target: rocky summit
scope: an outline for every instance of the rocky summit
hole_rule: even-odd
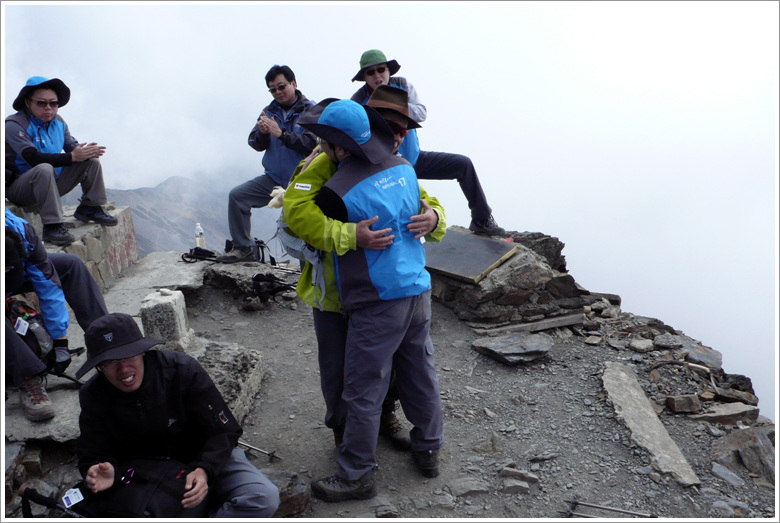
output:
[[[325,425],[311,310],[290,289],[300,274],[295,265],[247,262],[230,265],[182,261],[181,252],[154,252],[125,268],[104,287],[109,310],[134,315],[147,334],[166,340],[165,350],[182,350],[196,357],[212,376],[244,427],[242,444],[254,462],[281,488],[283,502],[277,516],[313,518],[542,518],[587,517],[612,518],[776,518],[775,426],[761,412],[749,377],[727,373],[719,352],[660,320],[622,311],[620,296],[585,290],[567,273],[561,241],[539,233],[507,233],[520,248],[476,285],[432,272],[434,301],[431,330],[444,412],[445,443],[440,454],[440,476],[426,479],[416,470],[410,453],[398,450],[380,436],[377,449],[377,498],[329,504],[310,497],[309,480],[335,471],[336,450],[332,433]],[[79,480],[73,448],[78,434],[77,384],[54,377],[47,383],[58,414],[50,421],[32,424],[21,416],[16,392],[7,388],[5,408],[6,517],[20,517],[19,486],[27,484],[46,496],[60,497]],[[84,344],[74,320],[70,346]],[[33,504],[35,515],[62,515]],[[85,356],[78,356],[69,372],[80,366]],[[399,408],[401,423],[411,428]]]

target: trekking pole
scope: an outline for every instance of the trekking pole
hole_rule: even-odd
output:
[[[580,501],[579,501],[576,496],[571,499],[569,510],[562,513],[569,517],[573,516],[586,517],[599,517],[574,512],[577,506],[578,505],[605,510],[612,511],[635,516],[649,518],[657,518],[657,515],[640,513],[609,507],[592,504]]]
[[[29,487],[28,483],[23,483],[18,490],[18,494],[22,497],[22,507],[23,517],[28,518],[33,517],[29,502],[30,501],[50,509],[59,510],[69,517],[80,518],[85,517],[59,503],[54,499],[43,495],[39,493],[34,489]]]
[[[275,450],[269,452],[261,449],[257,447],[251,445],[239,439],[237,443],[251,450],[257,451],[269,456],[269,463],[273,461],[274,457],[279,460],[283,459],[277,455]]]

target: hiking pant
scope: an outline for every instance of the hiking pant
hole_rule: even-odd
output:
[[[345,358],[344,399],[348,408],[346,430],[338,454],[339,476],[346,480],[356,480],[371,472],[376,464],[375,456],[382,404],[387,392],[392,368],[396,370],[398,391],[405,416],[415,426],[410,432],[413,451],[438,450],[443,443],[443,422],[438,380],[434,365],[434,348],[429,334],[431,311],[430,290],[417,296],[384,301],[350,312]]]
[[[228,223],[233,245],[243,249],[250,248],[253,243],[251,235],[251,209],[265,207],[272,200],[271,193],[276,184],[269,176],[264,174],[235,187],[230,192],[228,198]]]
[[[57,271],[66,301],[73,311],[79,326],[85,331],[94,320],[108,314],[107,308],[102,294],[96,282],[81,259],[74,255],[65,253],[48,253],[48,257]]]
[[[70,166],[63,167],[58,178],[53,166],[47,163],[39,164],[22,174],[6,188],[6,198],[16,205],[23,207],[37,207],[39,214],[44,225],[63,223],[63,211],[60,197],[68,193],[80,184],[83,192],[81,203],[88,206],[95,206],[104,205],[107,201],[101,165],[98,159],[89,159],[82,162],[77,162]]]
[[[348,317],[342,313],[323,311],[313,307],[314,327],[318,345],[318,356],[322,391],[326,409],[324,423],[328,428],[343,432],[346,424],[347,414],[347,406],[342,397],[344,389],[344,365],[348,326]],[[383,403],[383,411],[392,409],[398,397],[395,382],[395,372],[393,374],[390,387]]]
[[[279,489],[247,459],[244,450],[236,447],[220,472],[216,474],[214,478],[209,478],[209,497],[222,503],[213,516],[217,518],[270,518],[276,511],[280,503]]]
[[[471,159],[464,155],[449,153],[426,151],[420,151],[417,161],[414,167],[418,179],[447,180],[457,180],[468,203],[471,212],[472,220],[478,221],[490,218],[492,210],[487,201]]]

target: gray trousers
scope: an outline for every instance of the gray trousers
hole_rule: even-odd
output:
[[[492,209],[488,204],[483,190],[472,161],[466,156],[460,154],[426,151],[421,151],[414,167],[418,179],[451,180],[457,180],[470,208],[472,219],[476,221],[487,219],[492,213]]]
[[[356,480],[371,472],[376,464],[375,456],[382,403],[388,390],[392,368],[396,371],[398,393],[406,417],[415,426],[410,432],[413,451],[438,450],[443,443],[443,422],[438,380],[435,368],[434,349],[429,333],[431,315],[430,290],[417,296],[381,302],[350,312],[345,359],[343,398],[347,405],[347,422],[343,442],[338,451],[339,477],[348,480]]]
[[[47,253],[59,276],[66,301],[73,311],[79,325],[85,331],[92,321],[108,313],[103,296],[97,284],[80,258],[72,254],[60,253]],[[13,379],[14,385],[19,385],[25,378],[38,375],[45,370],[45,366],[24,341],[14,330],[6,317],[5,345],[5,353],[6,373]]]
[[[247,459],[244,450],[237,447],[232,452],[230,458],[215,478],[209,478],[209,497],[218,500],[221,504],[212,518],[270,518],[276,511],[280,503],[279,489]]]
[[[276,184],[269,176],[264,174],[235,187],[230,191],[228,199],[228,223],[232,241],[234,246],[246,249],[253,245],[253,240],[251,236],[251,209],[264,207],[271,201],[271,193]]]
[[[53,166],[49,164],[40,164],[32,168],[23,174],[6,188],[6,198],[13,203],[22,207],[34,206],[38,209],[43,225],[63,223],[63,212],[60,197],[68,193],[80,184],[83,192],[81,203],[88,206],[95,206],[104,205],[107,201],[101,165],[98,159],[89,159],[63,168],[58,179]]]

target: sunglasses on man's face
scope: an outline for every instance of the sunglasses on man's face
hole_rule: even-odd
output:
[[[399,135],[397,136],[404,137],[408,133],[408,129],[406,127],[402,126],[396,122],[388,121],[388,124],[392,131],[394,135]]]
[[[287,84],[283,84],[273,87],[269,88],[269,92],[272,94],[276,93],[277,90],[281,92],[281,91],[285,90],[288,85],[290,85],[290,83],[285,83]]]
[[[40,100],[32,99],[31,101],[35,103],[37,107],[41,108],[45,108],[49,105],[53,108],[58,108],[59,104],[59,101],[54,101]]]
[[[374,69],[369,69],[364,71],[364,75],[367,76],[372,76],[376,73],[383,74],[386,70],[387,69],[385,66],[381,66]]]

